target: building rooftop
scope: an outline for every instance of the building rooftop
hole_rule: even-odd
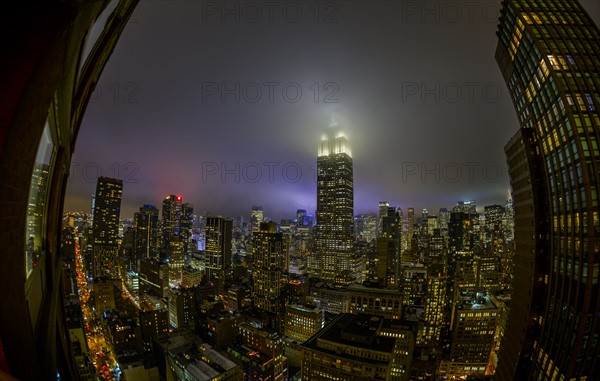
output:
[[[463,290],[459,290],[459,298],[457,302],[457,310],[484,310],[497,309],[497,307],[492,301],[489,295],[485,291]]]
[[[376,287],[370,287],[360,284],[352,284],[347,287],[348,292],[349,291],[362,292],[373,292],[377,293],[395,295],[399,295],[400,293],[396,290],[384,288]]]
[[[341,313],[331,323],[307,340],[303,345],[304,347],[337,356],[340,356],[357,361],[373,363],[385,362],[357,356],[350,355],[346,353],[342,354],[332,350],[323,348],[321,344],[325,341],[357,347],[375,351],[391,353],[395,342],[395,338],[380,336],[379,333],[384,321],[383,317],[375,315],[365,314],[355,314]]]
[[[320,313],[323,311],[320,309],[315,307],[311,307],[303,305],[295,304],[291,304],[286,307],[304,312],[311,313]]]
[[[255,349],[253,349],[243,344],[231,344],[227,349],[228,353],[235,356],[243,357],[246,360],[243,362],[251,362],[257,365],[262,366],[266,366],[274,358],[266,354],[261,352]]]
[[[191,345],[186,343],[184,338],[184,345],[169,348],[169,351],[173,357],[180,364],[190,373],[199,380],[207,381],[213,379],[226,371],[231,369],[237,366],[234,362],[229,359],[206,343],[202,343],[197,340]]]

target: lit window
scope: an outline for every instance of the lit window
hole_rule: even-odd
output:
[[[597,110],[596,109],[592,96],[589,94],[585,94],[585,97],[587,101],[588,106],[588,110],[593,111]]]

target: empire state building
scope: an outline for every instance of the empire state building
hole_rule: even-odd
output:
[[[333,118],[328,129],[322,137],[318,151],[317,168],[317,223],[315,235],[316,249],[315,256],[311,262],[312,272],[324,279],[344,282],[348,280],[354,275],[352,260],[354,238],[353,219],[354,210],[353,203],[353,166],[350,148],[346,137],[335,120]]]

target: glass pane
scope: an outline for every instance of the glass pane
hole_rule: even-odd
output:
[[[26,259],[26,269],[28,277],[34,268],[38,266],[43,246],[44,236],[45,209],[48,190],[49,170],[53,149],[53,143],[48,122],[47,122],[43,131],[41,139],[39,144],[36,159],[33,168],[28,200],[26,231],[25,241]]]
[[[83,52],[81,58],[80,56],[79,70],[81,70],[93,48],[105,27],[109,17],[114,11],[119,2],[118,0],[111,0],[110,2],[98,17],[88,32]]]

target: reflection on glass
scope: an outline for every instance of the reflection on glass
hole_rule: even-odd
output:
[[[28,200],[27,216],[25,241],[26,259],[26,269],[28,277],[34,268],[38,266],[43,246],[46,197],[48,192],[49,169],[52,156],[53,147],[53,143],[48,123],[46,123],[38,148],[35,162],[33,168]]]
[[[83,52],[80,58],[79,69],[84,65],[97,40],[100,36],[105,27],[110,15],[113,13],[119,1],[117,0],[111,0],[110,2],[98,17],[90,29],[87,36]]]

